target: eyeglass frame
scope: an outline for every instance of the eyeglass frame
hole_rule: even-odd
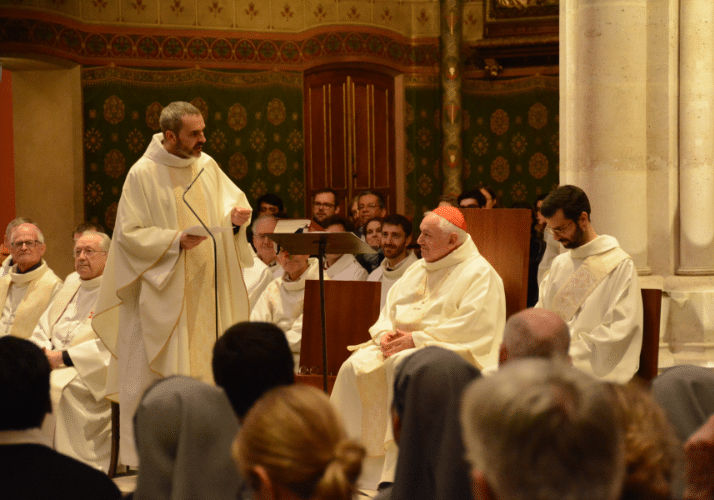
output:
[[[577,224],[577,222],[573,220],[569,220],[569,222],[568,223],[563,225],[558,228],[553,228],[546,226],[545,230],[554,236],[560,236],[564,234],[564,233],[571,224]]]
[[[31,240],[15,242],[11,242],[10,244],[12,248],[18,250],[22,248],[22,246],[27,246],[28,249],[33,249],[37,246],[43,244],[42,242],[36,239],[35,240]]]
[[[328,208],[326,209],[334,208],[338,205],[330,203],[314,202],[313,202],[313,207],[320,208]]]
[[[81,249],[77,249],[73,250],[73,254],[75,258],[79,258],[83,252],[86,256],[87,258],[91,258],[96,254],[106,253],[106,251],[104,250],[96,250],[92,248],[79,248]]]

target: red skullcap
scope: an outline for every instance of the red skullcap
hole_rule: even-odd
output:
[[[445,219],[466,232],[467,226],[464,217],[462,213],[458,208],[451,206],[440,206],[431,212]]]

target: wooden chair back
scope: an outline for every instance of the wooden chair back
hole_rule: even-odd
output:
[[[642,347],[640,355],[640,363],[637,375],[648,382],[652,380],[658,373],[658,359],[660,339],[660,328],[662,289],[642,289],[643,311],[643,332]]]
[[[326,335],[327,341],[328,375],[336,375],[343,362],[348,358],[351,353],[346,346],[363,343],[371,338],[368,330],[379,318],[381,283],[362,281],[339,281],[325,280]],[[300,359],[300,366],[310,370],[316,366],[321,372],[322,362],[322,343],[320,301],[320,289],[318,280],[307,280],[305,289],[303,325]]]
[[[467,229],[482,256],[492,265],[503,281],[506,303],[506,309],[507,317],[527,307],[529,253],[530,245],[531,210],[525,209],[461,209],[466,221]]]

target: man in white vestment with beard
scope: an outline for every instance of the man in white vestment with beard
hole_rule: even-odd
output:
[[[491,265],[480,254],[467,231],[463,214],[455,207],[446,206],[427,213],[421,223],[419,241],[423,259],[413,263],[390,290],[378,320],[369,330],[372,339],[359,346],[340,368],[331,397],[344,419],[349,437],[360,439],[367,449],[367,457],[363,464],[362,487],[375,489],[379,484],[393,482],[397,454],[391,425],[390,410],[395,366],[417,349],[432,345],[452,350],[480,369],[497,363],[499,346],[505,322],[505,298],[503,282]]]
[[[232,325],[249,318],[249,299],[242,275],[242,267],[250,267],[253,263],[246,233],[252,210],[244,194],[221,170],[215,161],[201,150],[205,142],[203,117],[197,107],[185,102],[174,102],[165,107],[160,116],[161,133],[154,135],[145,153],[128,172],[118,207],[112,244],[93,322],[94,329],[112,354],[108,378],[108,396],[119,400],[121,411],[121,459],[125,465],[138,466],[133,437],[132,419],[141,396],[147,387],[157,379],[177,374],[190,376],[212,384],[211,351],[218,335]],[[210,228],[216,228],[217,260],[214,264],[213,246],[201,228],[199,219]],[[214,265],[217,266],[217,305],[214,284]]]
[[[543,202],[541,212],[547,222],[546,228],[567,251],[554,259],[549,273],[540,285],[538,307],[555,312],[567,323],[571,333],[570,356],[575,367],[600,379],[620,383],[628,382],[638,370],[642,339],[643,314],[641,292],[633,259],[620,247],[615,237],[596,234],[591,224],[589,200],[583,190],[575,186],[567,185],[553,190]]]
[[[390,289],[412,264],[418,260],[415,254],[407,248],[412,240],[412,224],[405,216],[394,214],[385,217],[382,227],[382,247],[385,257],[377,268],[369,274],[368,281],[379,281],[381,285],[380,309],[384,306]]]
[[[108,471],[111,446],[111,404],[105,397],[107,369],[111,355],[92,328],[91,323],[111,241],[106,234],[86,231],[76,240],[74,249],[75,269],[79,278],[67,280],[43,314],[30,340],[44,349],[52,369],[51,378],[51,392],[54,416],[56,420],[54,444],[57,451],[104,471]]]

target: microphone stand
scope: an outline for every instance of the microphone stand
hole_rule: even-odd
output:
[[[217,245],[215,237],[191,206],[186,199],[186,194],[196,182],[205,169],[204,166],[183,193],[182,198],[184,202],[207,232],[212,240],[214,257],[214,289],[215,311],[215,318],[216,340],[219,336],[218,307],[217,276]]]

